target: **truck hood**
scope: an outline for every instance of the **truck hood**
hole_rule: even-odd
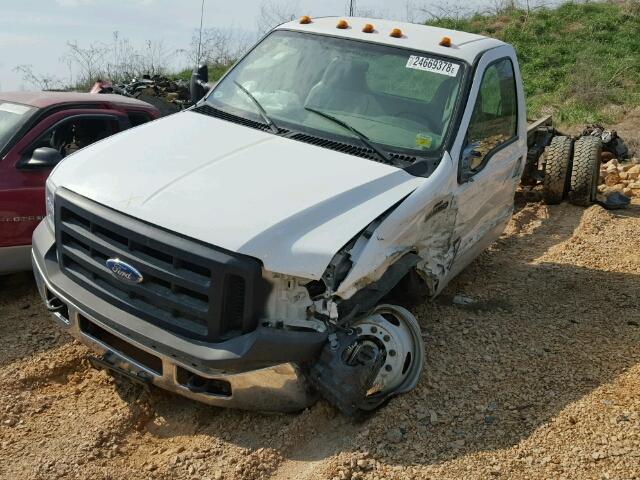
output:
[[[376,217],[417,188],[425,179],[413,176],[398,168],[277,136],[187,110],[108,138],[78,152],[57,167],[51,177],[52,183],[131,216],[203,242],[261,259],[266,270],[312,279],[319,279],[335,253]]]

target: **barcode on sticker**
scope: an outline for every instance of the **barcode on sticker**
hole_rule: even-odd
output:
[[[458,64],[439,59],[412,55],[409,58],[405,67],[409,68],[426,71],[437,73],[454,77],[457,75],[459,68]]]

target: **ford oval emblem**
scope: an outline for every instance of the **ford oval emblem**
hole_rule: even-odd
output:
[[[106,261],[106,265],[113,276],[122,281],[134,284],[138,284],[142,282],[144,278],[142,274],[134,267],[127,263],[122,261],[117,258],[111,258]]]

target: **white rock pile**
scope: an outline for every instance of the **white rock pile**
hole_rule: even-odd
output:
[[[629,197],[633,197],[640,198],[640,159],[634,158],[628,161],[620,161],[614,158],[601,165],[600,174],[600,179],[598,189],[599,192],[605,194],[617,191]]]

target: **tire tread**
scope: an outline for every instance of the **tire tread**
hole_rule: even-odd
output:
[[[546,204],[558,204],[564,199],[568,188],[568,177],[573,150],[573,142],[571,138],[566,136],[557,136],[552,139],[550,145],[545,148],[545,167],[543,183],[543,198]]]
[[[594,193],[599,177],[599,172],[601,157],[602,144],[599,138],[588,136],[584,136],[576,140],[574,147],[573,162],[570,189],[568,195],[568,199],[572,204],[582,206],[589,206],[594,199]]]

